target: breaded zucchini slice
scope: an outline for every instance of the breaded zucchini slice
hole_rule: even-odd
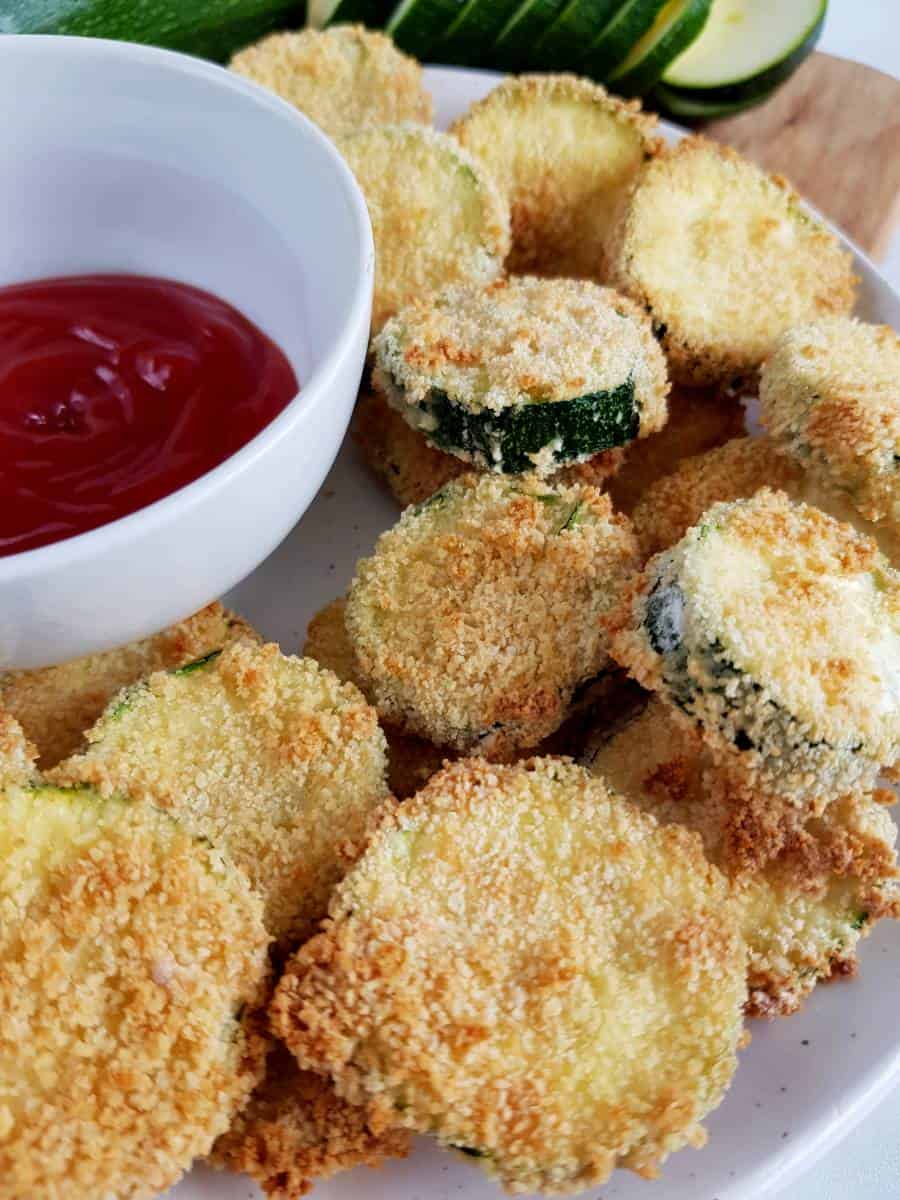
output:
[[[403,1130],[388,1130],[376,1135],[368,1124],[366,1110],[339,1099],[330,1081],[316,1074],[299,1069],[293,1056],[278,1043],[267,1059],[265,1078],[257,1087],[246,1107],[235,1119],[227,1133],[218,1139],[209,1159],[214,1167],[251,1177],[270,1200],[297,1200],[309,1192],[314,1183],[360,1165],[377,1167],[390,1158],[405,1157],[409,1149],[409,1135]]]
[[[544,475],[656,431],[665,423],[668,386],[665,363],[646,317],[618,293],[584,280],[513,277],[484,287],[461,286],[424,298],[398,312],[375,338],[374,386],[397,411],[432,444],[486,470],[514,474],[533,470]]]
[[[5,708],[16,718],[38,750],[40,767],[47,770],[78,749],[84,735],[116,692],[153,672],[177,668],[241,638],[259,637],[244,620],[214,602],[190,617],[154,635],[107,652],[97,653],[56,666],[22,671],[0,671],[0,708]]]
[[[624,462],[607,486],[615,507],[620,511],[631,514],[642,496],[657,480],[669,474],[682,459],[702,453],[741,435],[745,429],[744,408],[737,398],[714,389],[688,388],[676,385],[670,392],[668,398],[668,418],[662,429],[648,437],[631,443],[624,451]]]
[[[700,725],[712,750],[767,789],[820,811],[835,795],[872,784],[881,766],[894,764],[900,754],[900,578],[871,540],[807,504],[791,502],[785,494],[764,489],[748,500],[717,504],[673,547],[650,559],[634,593],[618,615],[622,626],[613,639],[613,653],[642,685],[658,692],[686,723]]]
[[[0,789],[11,783],[24,784],[31,780],[36,773],[36,764],[37,750],[27,739],[21,726],[9,713],[0,708]]]
[[[818,481],[842,493],[866,519],[897,529],[900,524],[900,338],[894,330],[845,317],[834,317],[788,330],[777,343],[760,376],[761,419],[771,436]]]
[[[0,796],[0,959],[0,1192],[5,1198],[72,1200],[113,1195],[122,1200],[148,1200],[172,1186],[197,1156],[206,1154],[260,1079],[265,1046],[240,1019],[242,1012],[263,1002],[269,972],[261,903],[240,873],[218,852],[197,840],[158,809],[81,789],[9,786]]]
[[[642,112],[638,103],[611,96],[599,84],[571,75],[526,75],[507,78],[450,127],[450,133],[486,165],[504,192],[511,211],[513,244],[507,268],[515,273],[581,277],[604,282],[608,279],[605,243],[619,199],[641,165],[661,148],[655,115]]]
[[[442,769],[417,796],[388,813],[358,864],[336,891],[330,906],[332,924],[292,958],[272,1001],[271,1022],[304,1068],[332,1074],[339,1096],[367,1104],[373,1120],[426,1133],[467,1154],[512,1192],[570,1193],[605,1181],[617,1165],[651,1176],[669,1152],[705,1140],[700,1121],[720,1102],[734,1072],[746,993],[744,952],[722,875],[704,859],[699,837],[658,823],[567,760],[547,758],[499,768],[475,758]]]
[[[599,621],[620,599],[636,566],[636,546],[626,519],[614,513],[607,497],[586,485],[552,485],[530,476],[514,480],[483,473],[451,482],[418,508],[407,508],[396,525],[379,538],[374,555],[359,562],[346,607],[346,622],[363,686],[385,720],[440,745],[497,756],[535,745],[563,722],[577,686],[597,675],[608,661],[607,636]]]
[[[851,310],[856,288],[850,253],[840,247],[839,240],[802,206],[801,199],[782,178],[768,175],[733,151],[700,137],[691,137],[649,162],[639,172],[613,226],[609,241],[611,280],[651,314],[675,380],[688,384],[711,383],[754,375],[783,332],[792,325]]]
[[[714,761],[696,731],[682,729],[659,699],[647,697],[617,730],[602,731],[589,753],[590,769],[618,792],[663,822],[680,824],[700,834],[708,858],[727,876],[738,908],[748,951],[749,1014],[757,1017],[794,1013],[818,981],[854,971],[856,945],[880,917],[898,915],[896,828],[884,804],[890,792],[848,794],[833,801],[821,817],[803,821],[770,794],[742,789]]]
[[[92,784],[107,795],[119,791],[155,803],[230,855],[264,897],[266,926],[283,946],[308,934],[325,913],[329,892],[345,870],[347,848],[364,836],[369,816],[386,795],[384,739],[375,713],[356,689],[308,659],[283,656],[276,646],[240,643],[174,672],[161,672],[116,696],[88,735],[86,751],[61,763],[51,774],[55,782]]]
[[[448,135],[410,123],[363,127],[338,139],[338,145],[365,195],[373,228],[376,255],[372,323],[373,334],[378,332],[390,316],[423,294],[456,283],[486,284],[501,275],[510,244],[508,206],[486,169]]]
[[[241,50],[230,61],[231,70],[271,90],[303,112],[331,137],[365,125],[404,122],[432,123],[432,100],[423,83],[421,63],[398,50],[390,38],[359,25],[337,25],[322,31],[276,32]]]
[[[423,433],[413,427],[376,392],[365,392],[359,400],[354,419],[354,435],[370,467],[384,482],[402,507],[423,502],[444,485],[470,469],[470,465],[456,456],[430,446]],[[561,469],[556,477],[569,483],[581,482],[602,489],[621,467],[626,451],[620,447],[596,455],[582,463],[575,463]],[[640,441],[632,446],[648,444]]]
[[[859,532],[875,540],[894,567],[900,565],[900,533],[888,522],[873,523],[865,520],[844,495],[834,488],[824,487],[814,473],[803,470],[798,461],[785,454],[768,438],[743,437],[734,439],[710,451],[681,461],[673,472],[651,484],[630,515],[644,558],[671,546],[682,537],[689,527],[698,523],[707,509],[717,502],[749,498],[765,486],[786,492],[792,499],[812,505],[838,520],[850,524]],[[613,501],[617,499],[615,489],[610,488]]]

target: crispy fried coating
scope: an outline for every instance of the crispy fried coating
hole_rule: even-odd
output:
[[[40,768],[47,770],[78,749],[84,735],[116,692],[155,671],[178,668],[237,639],[258,636],[245,621],[215,602],[190,617],[150,637],[107,652],[94,654],[60,665],[24,671],[0,671],[0,706],[8,710],[21,724],[28,738],[38,747]]]
[[[358,403],[354,419],[354,435],[374,473],[385,482],[401,507],[421,503],[444,485],[470,469],[469,465],[457,457],[430,446],[424,435],[410,426],[396,410],[391,407],[378,392],[364,392]],[[615,475],[628,452],[619,446],[601,453],[582,463],[574,463],[562,469],[553,477],[570,483],[581,482],[602,489],[608,479]]]
[[[741,928],[748,947],[749,1016],[786,1015],[795,1011],[819,981],[854,970],[856,945],[882,917],[900,915],[900,894],[897,890],[896,829],[883,804],[892,793],[849,794],[833,801],[821,818],[802,821],[775,796],[744,787],[716,765],[696,731],[678,726],[659,699],[650,699],[616,731],[602,731],[588,755],[591,770],[627,798],[665,823],[675,822],[701,834],[707,856],[728,878],[741,915]]]
[[[774,440],[824,485],[843,493],[866,519],[900,529],[900,338],[894,330],[845,317],[834,317],[788,330],[777,343],[760,376],[761,420]]]
[[[386,797],[384,740],[375,713],[356,688],[309,660],[283,656],[275,645],[234,643],[210,660],[170,673],[161,672],[117,696],[88,734],[86,751],[61,763],[51,775],[59,783],[90,783],[106,795],[121,791],[158,805],[183,822],[188,830],[226,851],[264,896],[267,927],[283,946],[309,934],[324,914],[331,888],[343,874],[352,845],[364,835],[371,812]]]
[[[297,32],[276,32],[241,50],[232,58],[229,69],[271,90],[296,107],[331,137],[363,125],[408,122],[432,123],[432,99],[424,87],[421,63],[398,50],[389,37],[358,25],[337,25],[321,31],[308,29]]]
[[[385,720],[440,745],[502,758],[536,744],[563,722],[576,687],[598,674],[607,661],[607,645],[599,618],[617,602],[636,564],[636,547],[626,519],[614,514],[607,497],[584,485],[555,485],[530,477],[507,478],[485,474],[465,476],[451,483],[417,509],[406,509],[396,526],[381,536],[373,556],[358,563],[346,610],[347,626],[365,688]]]
[[[210,1157],[211,1164],[223,1170],[250,1175],[270,1200],[296,1200],[310,1191],[314,1183],[360,1165],[377,1167],[390,1158],[407,1156],[410,1136],[403,1130],[389,1130],[376,1135],[369,1126],[365,1109],[341,1101],[327,1078],[299,1069],[293,1056],[278,1043],[267,1059],[265,1077],[255,1090],[246,1108],[238,1115],[228,1132],[219,1138]]]
[[[870,539],[808,505],[791,501],[784,493],[763,489],[750,499],[716,504],[674,546],[650,559],[632,594],[613,618],[612,654],[643,686],[659,692],[682,722],[699,725],[713,754],[764,787],[816,812],[842,792],[872,786],[880,767],[896,763],[900,749],[900,577]]]
[[[397,310],[422,295],[457,282],[487,283],[500,276],[510,243],[508,206],[485,168],[448,135],[410,123],[362,128],[338,138],[338,145],[364,193],[373,229],[376,255],[372,329],[375,334]]]
[[[792,325],[851,310],[856,290],[851,257],[834,235],[803,207],[800,198],[783,178],[768,175],[730,149],[700,137],[690,137],[645,164],[637,174],[609,237],[610,280],[648,310],[660,337],[673,379],[686,384],[724,383],[736,377],[753,378],[781,334]]]
[[[569,1193],[604,1181],[618,1164],[651,1176],[668,1153],[687,1144],[702,1144],[701,1120],[721,1099],[734,1071],[745,995],[745,955],[721,874],[706,861],[696,835],[658,824],[567,760],[546,758],[501,768],[473,758],[446,767],[413,799],[387,813],[364,854],[332,898],[330,926],[299,951],[282,977],[271,1010],[273,1026],[305,1068],[331,1072],[339,1095],[368,1105],[372,1120],[434,1134],[444,1144],[464,1150],[511,1192]]]
[[[513,243],[507,268],[513,272],[590,278],[604,283],[608,275],[604,242],[619,198],[643,162],[661,149],[655,116],[641,111],[639,103],[610,96],[601,85],[570,75],[527,75],[507,78],[452,125],[449,132],[486,165],[504,190],[511,212]]]
[[[234,866],[154,807],[113,798],[105,800],[86,789],[8,787],[0,799],[0,960],[0,1197],[9,1200],[74,1200],[113,1195],[122,1200],[149,1200],[175,1183],[197,1155],[205,1154],[261,1078],[265,1045],[240,1018],[243,1010],[261,1004],[267,989],[268,957],[261,902]]]
[[[703,453],[741,435],[745,429],[744,410],[739,400],[716,389],[689,388],[676,385],[668,395],[668,418],[662,429],[646,438],[632,442],[624,451],[624,462],[607,486],[614,505],[619,511],[631,515],[643,495],[657,480],[669,475],[682,459]]]
[[[10,784],[25,784],[36,774],[37,749],[28,740],[18,722],[8,713],[0,708],[0,790]]]

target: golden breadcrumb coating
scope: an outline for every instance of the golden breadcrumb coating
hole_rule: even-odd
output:
[[[720,393],[715,389],[690,388],[675,386],[668,395],[668,418],[662,429],[646,438],[632,442],[624,451],[624,462],[607,487],[614,505],[621,512],[631,514],[642,496],[657,480],[669,474],[682,459],[702,453],[741,435],[745,427],[744,409],[739,400],[726,393]]]
[[[300,1070],[291,1054],[278,1043],[267,1060],[265,1077],[255,1090],[246,1108],[237,1116],[228,1132],[219,1138],[210,1157],[212,1165],[231,1172],[247,1174],[258,1184],[269,1200],[296,1200],[309,1192],[314,1183],[360,1165],[378,1167],[388,1158],[405,1157],[409,1150],[409,1136],[404,1130],[388,1130],[376,1135],[369,1126],[365,1109],[349,1104],[339,1098],[330,1082],[320,1075]]]
[[[788,330],[778,342],[760,377],[761,417],[770,435],[794,458],[821,481],[843,493],[867,520],[888,523],[896,531],[900,525],[900,340],[895,330],[844,317],[834,317]]]
[[[449,135],[409,123],[358,129],[337,141],[365,196],[373,229],[376,254],[372,330],[375,334],[396,311],[425,293],[459,282],[487,283],[501,275],[510,242],[508,208],[491,177],[482,166]]]
[[[262,1076],[265,1044],[241,1019],[242,1010],[262,1003],[267,986],[268,958],[261,903],[240,873],[216,851],[202,844],[156,808],[115,798],[104,800],[87,789],[10,788],[0,798],[0,961],[0,1195],[5,1200],[83,1200],[87,1197],[148,1200],[175,1183],[196,1157],[206,1153]]]
[[[10,784],[25,784],[35,776],[37,751],[33,744],[29,742],[18,722],[8,713],[0,708],[0,790]]]
[[[386,813],[363,856],[332,897],[331,923],[290,961],[270,1010],[274,1029],[306,1069],[332,1073],[339,1096],[369,1106],[371,1121],[434,1134],[443,1144],[464,1150],[511,1192],[570,1193],[605,1181],[618,1164],[650,1177],[670,1151],[704,1142],[701,1120],[719,1103],[735,1069],[745,991],[745,955],[723,877],[704,858],[699,838],[675,827],[664,828],[567,760],[546,757],[503,768],[473,758],[445,767],[417,796]]]
[[[247,623],[216,602],[190,617],[154,635],[107,652],[94,654],[60,665],[24,671],[0,671],[0,707],[6,708],[22,725],[29,739],[37,746],[40,766],[46,770],[77,750],[85,734],[116,692],[155,671],[178,668],[236,639],[257,636]]]
[[[900,530],[895,530],[891,522],[874,523],[865,520],[844,495],[833,488],[824,487],[815,473],[804,471],[798,462],[779,450],[770,439],[745,437],[735,439],[696,457],[683,459],[672,474],[659,479],[648,488],[630,515],[644,558],[672,545],[716,502],[749,498],[764,487],[782,490],[793,499],[815,506],[838,520],[850,524],[859,532],[875,540],[894,567],[900,566]]]
[[[447,483],[472,468],[457,456],[431,447],[423,434],[413,428],[375,391],[363,393],[358,402],[354,419],[354,436],[373,472],[385,482],[401,507],[421,503]],[[609,478],[615,475],[628,452],[620,446],[596,455],[582,463],[571,463],[552,476],[570,483],[579,481],[601,489]]]
[[[769,176],[731,149],[700,137],[691,137],[643,165],[621,207],[609,240],[611,281],[649,311],[666,352],[673,379],[685,383],[713,383],[754,376],[780,336],[789,326],[828,315],[850,312],[858,283],[852,272],[852,258],[830,231],[805,209],[798,194],[781,177]]]
[[[343,873],[353,843],[363,837],[371,811],[385,798],[385,743],[375,713],[356,689],[307,659],[283,656],[275,645],[235,643],[210,660],[173,673],[158,673],[116,697],[89,733],[87,750],[57,766],[51,777],[61,783],[90,783],[106,795],[120,791],[160,806],[184,823],[186,829],[228,852],[264,897],[267,928],[284,945],[308,934],[325,913],[330,890]]]
[[[424,87],[421,63],[398,50],[389,37],[358,25],[337,25],[321,31],[308,29],[297,32],[276,32],[241,50],[230,61],[231,70],[271,90],[296,107],[331,137],[360,126],[408,121],[430,124],[432,120],[432,99]]]
[[[613,654],[643,686],[659,691],[682,722],[700,725],[712,752],[773,791],[819,812],[836,794],[873,785],[880,766],[893,764],[900,755],[900,577],[870,539],[808,505],[792,502],[785,494],[764,489],[750,499],[713,505],[676,545],[650,559],[631,596],[614,617]]]
[[[900,894],[897,890],[896,828],[883,803],[892,793],[850,794],[834,800],[821,818],[798,822],[795,811],[768,794],[744,789],[715,763],[696,731],[682,728],[656,698],[611,735],[602,733],[591,754],[591,770],[617,791],[665,823],[677,823],[701,834],[707,856],[728,878],[741,915],[741,928],[748,947],[749,1014],[759,1017],[794,1013],[818,981],[855,970],[855,947],[881,917],[900,915]]]
[[[486,286],[462,285],[422,298],[399,311],[374,339],[376,363],[372,373],[373,386],[405,419],[434,443],[442,441],[431,406],[435,394],[472,414],[503,414],[509,409],[569,401],[594,394],[613,393],[631,384],[638,432],[622,430],[622,441],[654,432],[665,424],[668,383],[665,361],[645,315],[619,293],[586,280],[519,277],[500,280]],[[463,459],[475,461],[484,469],[506,470],[499,444],[487,462],[465,446],[443,446]],[[550,445],[529,456],[538,472],[548,475],[558,468],[559,449]]]
[[[507,268],[513,272],[592,278],[604,283],[608,275],[604,242],[619,198],[643,162],[660,150],[656,116],[641,111],[639,103],[610,96],[601,85],[570,75],[525,75],[506,79],[453,123],[449,132],[486,165],[504,191],[511,210],[513,244]]]
[[[417,509],[406,509],[396,526],[379,537],[374,556],[359,562],[346,608],[346,621],[364,688],[385,720],[440,745],[502,757],[537,743],[562,723],[576,687],[599,673],[607,661],[606,636],[599,620],[619,599],[637,563],[636,547],[626,519],[614,514],[607,497],[585,485],[557,486],[531,477],[506,478],[485,474],[465,476],[451,483]]]

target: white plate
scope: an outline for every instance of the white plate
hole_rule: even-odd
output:
[[[900,1080],[900,1030],[896,998],[900,991],[900,923],[883,922],[861,948],[861,973],[857,979],[819,987],[799,1015],[771,1023],[751,1022],[753,1043],[741,1056],[741,1066],[723,1105],[708,1119],[709,1145],[702,1151],[683,1150],[665,1163],[661,1180],[651,1185],[622,1170],[590,1200],[721,1200],[755,1200],[788,1183],[845,1134]],[[228,599],[268,637],[279,641],[287,653],[299,650],[309,617],[346,589],[358,557],[370,552],[377,535],[397,519],[397,507],[375,483],[349,439],[318,497],[288,539]],[[374,1171],[362,1167],[316,1187],[314,1200],[500,1200],[501,1192],[473,1166],[421,1140],[411,1158]],[[435,99],[438,124],[442,126],[495,85],[498,75],[433,67],[426,78]],[[262,1194],[247,1180],[198,1168],[171,1193],[172,1200],[255,1200]],[[862,282],[859,315],[900,327],[900,300],[864,256],[853,248]],[[674,126],[666,134],[680,136]]]

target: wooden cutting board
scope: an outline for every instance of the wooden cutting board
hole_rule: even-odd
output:
[[[900,220],[900,81],[871,68],[822,53],[814,53],[766,103],[737,116],[705,125],[702,132],[736,147],[763,166],[788,178],[804,196],[877,260],[883,256]]]

